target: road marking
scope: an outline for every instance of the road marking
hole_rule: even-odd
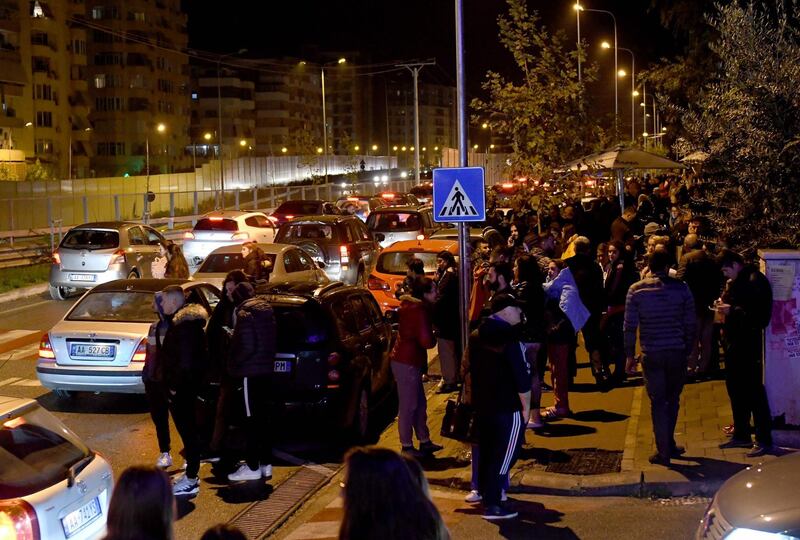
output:
[[[50,300],[45,300],[22,306],[5,310],[4,309],[3,315],[5,315],[16,312],[44,305],[50,304],[54,301]]]
[[[44,332],[40,330],[10,330],[0,334],[0,354],[10,352],[22,347],[35,343],[38,344],[40,337]]]
[[[23,380],[21,379],[23,378],[15,377],[11,377],[0,382],[0,386],[3,386],[11,384],[17,381]]]
[[[11,383],[10,386],[33,387],[40,387],[42,386],[39,380],[23,379],[16,382]]]
[[[23,338],[27,336],[41,333],[37,330],[9,330],[3,332],[0,336],[0,344],[4,344],[20,338]]]

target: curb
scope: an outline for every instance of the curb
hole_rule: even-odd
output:
[[[42,284],[34,285],[20,288],[4,293],[0,294],[0,302],[6,302],[18,300],[42,294],[48,291],[49,283],[44,283]]]

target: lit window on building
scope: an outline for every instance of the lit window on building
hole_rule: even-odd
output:
[[[104,74],[96,74],[94,78],[94,79],[95,88],[99,88],[98,89],[107,87],[106,86],[106,75]]]
[[[35,1],[33,2],[32,13],[32,17],[35,18],[45,18],[45,14],[43,9],[39,1]]]

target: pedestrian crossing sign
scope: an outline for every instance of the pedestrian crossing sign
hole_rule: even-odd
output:
[[[485,220],[485,194],[484,171],[483,167],[464,167],[462,168],[436,168],[433,172],[433,206],[434,222],[479,222]]]

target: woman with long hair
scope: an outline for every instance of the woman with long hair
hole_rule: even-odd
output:
[[[190,276],[189,268],[180,246],[167,239],[164,243],[160,244],[160,257],[156,257],[151,266],[151,273],[154,278],[169,278],[188,279]]]
[[[172,540],[174,536],[173,525],[175,517],[175,501],[171,482],[166,473],[153,467],[135,466],[124,470],[115,486],[108,510],[106,540]]]
[[[608,362],[614,365],[614,371],[612,375],[612,381],[616,383],[624,381],[626,377],[625,368],[624,336],[623,331],[625,304],[628,290],[632,284],[638,281],[638,275],[631,254],[626,248],[623,242],[615,240],[608,243],[609,269],[605,282],[605,291],[608,304],[606,312],[601,321],[601,327],[605,332],[609,349]]]
[[[436,507],[425,492],[418,477],[419,471],[412,471],[403,457],[391,450],[374,446],[352,448],[345,457],[346,474],[343,487],[344,513],[339,534],[340,540],[357,540],[377,538],[383,540],[449,540],[449,534]]]

